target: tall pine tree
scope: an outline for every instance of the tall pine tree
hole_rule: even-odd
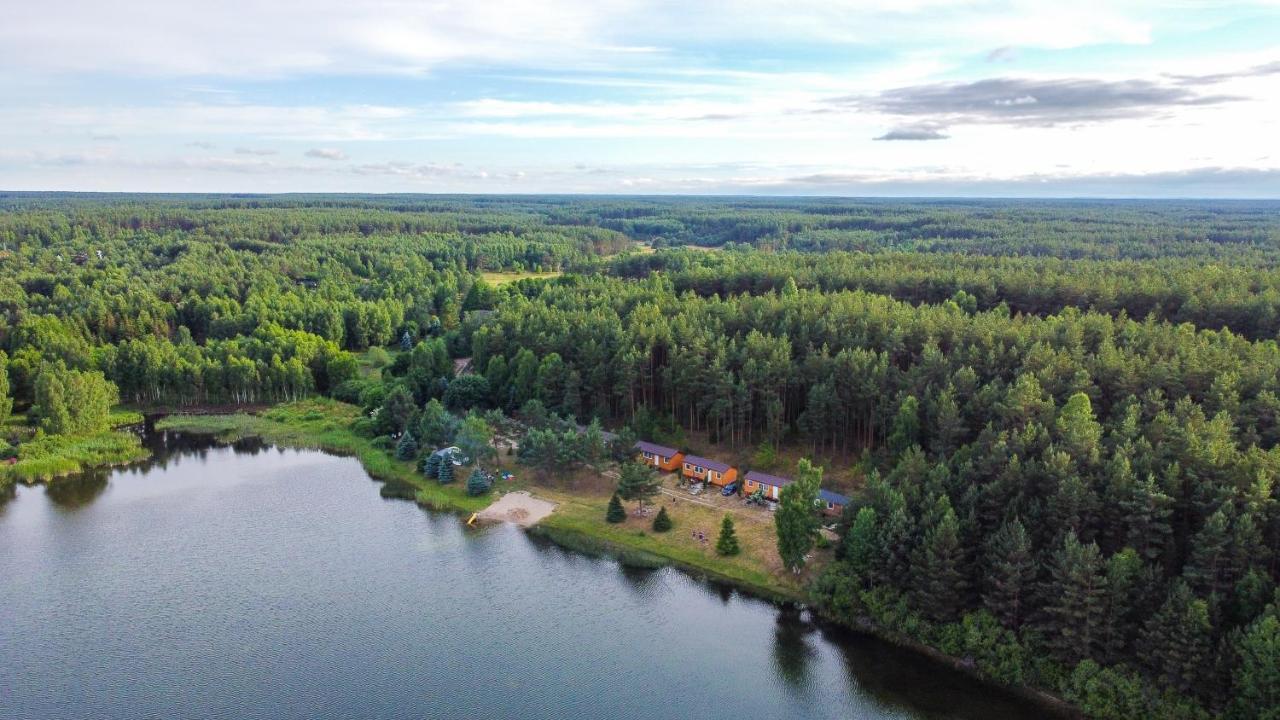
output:
[[[960,524],[945,494],[939,495],[936,502],[938,519],[929,530],[917,551],[913,566],[915,604],[927,618],[940,622],[949,622],[956,619],[961,609],[967,584],[964,565],[964,555],[960,542]]]
[[[1002,526],[989,543],[986,556],[986,586],[982,596],[983,604],[999,621],[1004,627],[1015,630],[1020,628],[1026,617],[1031,603],[1036,573],[1036,565],[1032,550],[1031,539],[1021,521],[1016,518]]]
[[[1050,579],[1043,591],[1044,609],[1043,631],[1047,644],[1064,664],[1071,665],[1095,655],[1102,642],[1106,605],[1106,578],[1099,548],[1096,544],[1082,544],[1073,532],[1068,532],[1049,564]]]

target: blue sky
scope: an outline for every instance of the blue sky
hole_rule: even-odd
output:
[[[286,2],[151,0],[50,0],[7,8],[0,40],[0,190],[498,192],[1214,197],[1280,197],[1280,2],[1078,2],[901,0],[893,4],[842,0],[651,2],[624,0],[516,2],[293,0]]]

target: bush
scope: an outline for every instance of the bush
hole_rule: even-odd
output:
[[[653,522],[652,527],[655,532],[666,532],[672,529],[673,523],[664,506],[660,509]]]
[[[371,383],[369,381],[361,379],[352,379],[344,382],[334,388],[330,393],[333,398],[340,401],[355,405],[361,404],[361,399]]]

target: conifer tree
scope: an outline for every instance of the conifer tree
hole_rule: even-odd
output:
[[[1225,503],[1208,517],[1200,531],[1194,535],[1190,544],[1190,557],[1182,574],[1193,592],[1202,598],[1215,594],[1221,594],[1225,589],[1225,571],[1229,561],[1230,545],[1230,522],[1227,511],[1230,506]]]
[[[899,502],[893,506],[881,531],[881,543],[883,564],[878,574],[891,586],[901,589],[907,585],[912,567],[912,555],[914,548],[915,524],[899,497]]]
[[[716,550],[719,555],[726,556],[733,556],[740,553],[740,547],[731,515],[727,514],[723,516],[719,535],[716,544]]]
[[[1098,447],[1101,435],[1101,427],[1095,418],[1089,396],[1082,392],[1077,392],[1070,397],[1059,413],[1055,424],[1058,438],[1063,448],[1074,458],[1081,468],[1087,468],[1098,461]]]
[[[664,506],[662,506],[652,522],[652,529],[656,532],[666,532],[672,529],[673,523]]]
[[[453,463],[452,456],[450,455],[441,458],[437,477],[441,484],[448,484],[454,482],[455,467]]]
[[[1110,557],[1107,562],[1106,571],[1107,582],[1106,607],[1103,629],[1104,636],[1101,642],[1101,659],[1112,663],[1120,661],[1136,632],[1138,603],[1138,596],[1148,584],[1142,561],[1135,549],[1125,548]]]
[[[1202,599],[1196,597],[1188,585],[1180,579],[1175,581],[1163,606],[1145,624],[1139,641],[1146,666],[1160,683],[1179,692],[1188,693],[1195,689],[1210,659],[1212,640],[1208,604]]]
[[[421,469],[424,475],[430,478],[438,478],[440,473],[441,463],[441,455],[437,453],[433,452],[424,457],[422,462]]]
[[[616,494],[625,500],[638,502],[639,507],[643,507],[645,500],[658,493],[659,477],[650,466],[637,462],[627,462],[622,465]]]
[[[1158,562],[1162,559],[1172,536],[1171,520],[1173,500],[1162,492],[1151,474],[1144,481],[1135,482],[1128,493],[1119,500],[1121,516],[1127,525],[1124,538],[1125,544],[1134,548],[1146,562]]]
[[[1030,606],[1036,570],[1030,537],[1021,521],[1016,518],[1002,526],[992,538],[988,545],[986,585],[982,598],[984,605],[1004,627],[1015,630],[1021,627]]]
[[[933,431],[931,441],[931,449],[938,458],[945,458],[949,457],[964,434],[964,420],[961,414],[956,400],[954,388],[948,386],[937,396],[933,414]]]
[[[941,622],[948,622],[957,618],[960,611],[967,582],[963,567],[964,559],[960,541],[960,528],[958,520],[944,494],[937,499],[941,514],[917,551],[914,566],[915,604],[926,617]]]
[[[468,478],[466,485],[467,494],[471,496],[478,496],[489,492],[492,486],[492,480],[488,473],[479,467],[475,467]]]
[[[873,507],[867,506],[859,509],[842,542],[842,552],[843,558],[855,580],[865,589],[870,588],[875,582],[874,572],[880,564],[881,547],[878,535],[877,514]]]
[[[896,456],[901,454],[913,446],[918,444],[920,432],[919,403],[916,397],[909,395],[903,399],[893,420],[888,442],[890,452]]]
[[[1239,665],[1234,676],[1234,693],[1228,716],[1234,720],[1280,720],[1280,615],[1274,612],[1263,615],[1248,627],[1237,644],[1236,651],[1239,658]]]
[[[1068,532],[1050,562],[1050,582],[1043,592],[1045,617],[1043,632],[1047,642],[1058,658],[1068,666],[1095,655],[1103,636],[1102,629],[1105,616],[1106,578],[1099,548],[1093,542],[1087,545],[1080,543],[1074,532]]]
[[[418,445],[412,433],[406,430],[402,435],[397,443],[395,450],[395,455],[398,460],[411,460],[417,455],[418,449]]]
[[[606,521],[615,524],[624,522],[626,518],[626,514],[618,494],[614,493],[611,497],[608,506],[606,514]]]

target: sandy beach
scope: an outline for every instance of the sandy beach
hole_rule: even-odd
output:
[[[556,507],[555,503],[536,498],[525,491],[514,491],[506,494],[491,505],[478,513],[479,519],[488,521],[511,522],[524,527],[532,526],[552,513]]]

